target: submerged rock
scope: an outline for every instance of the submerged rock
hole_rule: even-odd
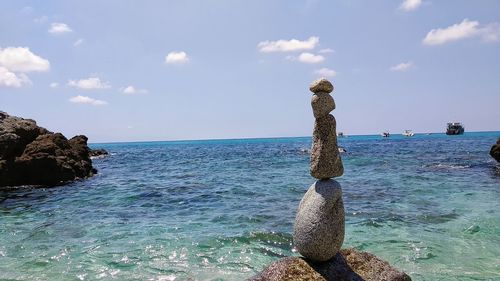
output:
[[[500,139],[499,137],[496,143],[496,144],[491,147],[490,154],[497,162],[500,162]]]
[[[300,203],[297,213],[294,225],[293,242],[295,247],[301,255],[309,259],[317,261],[326,261],[333,257],[340,249],[343,243],[345,230],[345,218],[341,186],[336,180],[318,180],[309,188]]]
[[[37,125],[34,120],[10,116],[4,112],[0,112],[0,186],[35,185],[54,185],[80,178],[89,177],[96,173],[89,156],[89,149],[87,145],[87,136],[76,136],[69,140],[59,133],[53,133]]]
[[[90,149],[89,154],[89,155],[91,159],[96,158],[102,158],[109,155],[108,151],[107,151],[103,149]]]
[[[298,257],[289,257],[278,260],[267,267],[259,274],[247,280],[250,281],[289,281],[296,280],[341,281],[379,281],[383,280],[388,281],[411,281],[411,278],[405,273],[394,268],[387,262],[369,253],[357,251],[353,249],[343,249],[331,259],[325,262],[313,262],[309,260]]]

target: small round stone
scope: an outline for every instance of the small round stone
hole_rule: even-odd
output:
[[[335,109],[335,103],[333,98],[330,94],[326,93],[319,92],[312,95],[311,103],[313,111],[314,117],[317,118],[323,117],[328,115],[329,113]]]
[[[330,93],[332,92],[334,88],[332,84],[327,79],[323,78],[322,78],[312,82],[309,88],[311,92],[316,93],[322,92],[325,93]]]

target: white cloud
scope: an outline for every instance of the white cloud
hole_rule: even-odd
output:
[[[111,85],[107,82],[101,80],[100,78],[96,77],[89,77],[91,78],[76,80],[69,80],[67,85],[86,90],[101,89],[107,89],[111,87]]]
[[[106,101],[95,99],[85,96],[78,95],[69,99],[70,102],[75,103],[84,104],[88,104],[96,106],[100,106],[108,104],[107,103]]]
[[[54,34],[63,34],[73,32],[73,31],[67,24],[63,23],[52,23],[50,28],[48,31],[49,33]]]
[[[407,63],[402,63],[395,65],[391,67],[390,68],[391,71],[404,71],[408,70],[413,67],[413,63],[411,62],[405,62]]]
[[[52,88],[58,88],[59,87],[59,83],[55,82],[52,83],[51,82],[49,86]]]
[[[165,63],[168,64],[183,64],[188,62],[189,60],[189,59],[186,53],[182,51],[180,52],[169,52],[165,58]]]
[[[324,48],[326,49],[322,49],[317,52],[323,54],[330,53],[334,53],[335,51],[333,49],[329,48]]]
[[[49,61],[36,55],[30,51],[28,47],[9,47],[2,49],[0,47],[0,65],[12,71],[17,72],[47,71],[50,69],[50,65]]]
[[[400,5],[399,9],[406,11],[412,11],[417,9],[417,8],[421,6],[422,2],[422,0],[406,0]]]
[[[84,41],[84,39],[80,38],[74,42],[73,46],[77,47],[77,46],[81,45]]]
[[[11,87],[18,88],[25,85],[29,85],[32,83],[31,82],[28,77],[24,74],[23,73],[17,74],[8,70],[7,68],[0,66],[0,87]]]
[[[288,40],[266,41],[260,42],[257,46],[260,52],[266,53],[273,52],[288,52],[306,50],[312,50],[318,45],[319,41],[319,37],[312,36],[308,40],[302,41],[295,39]]]
[[[455,24],[445,28],[431,29],[423,40],[423,44],[428,45],[439,45],[451,42],[474,37],[480,37],[483,41],[490,42],[500,41],[500,24],[495,22],[486,25],[482,25],[477,21],[471,21],[465,18],[461,23]]]
[[[313,64],[322,62],[326,59],[323,56],[319,55],[315,55],[311,53],[302,53],[298,56],[297,60],[304,63],[308,63]]]
[[[316,70],[314,73],[320,76],[325,77],[335,77],[337,73],[335,70],[327,68],[323,68]]]
[[[144,94],[148,93],[148,91],[144,89],[137,89],[133,86],[131,85],[129,86],[121,89],[121,92],[125,94]]]

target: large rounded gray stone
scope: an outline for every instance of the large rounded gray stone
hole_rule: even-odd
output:
[[[308,190],[301,201],[299,207],[296,217],[294,227],[293,241],[295,248],[305,257],[317,261],[326,261],[333,257],[340,249],[344,240],[345,226],[345,216],[343,203],[341,186],[336,180],[317,180]]]

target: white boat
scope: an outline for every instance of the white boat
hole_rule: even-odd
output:
[[[382,132],[381,135],[383,137],[390,137],[390,133],[388,132]]]
[[[414,132],[413,134],[412,130],[405,130],[402,134],[403,136],[410,137],[414,136]]]

